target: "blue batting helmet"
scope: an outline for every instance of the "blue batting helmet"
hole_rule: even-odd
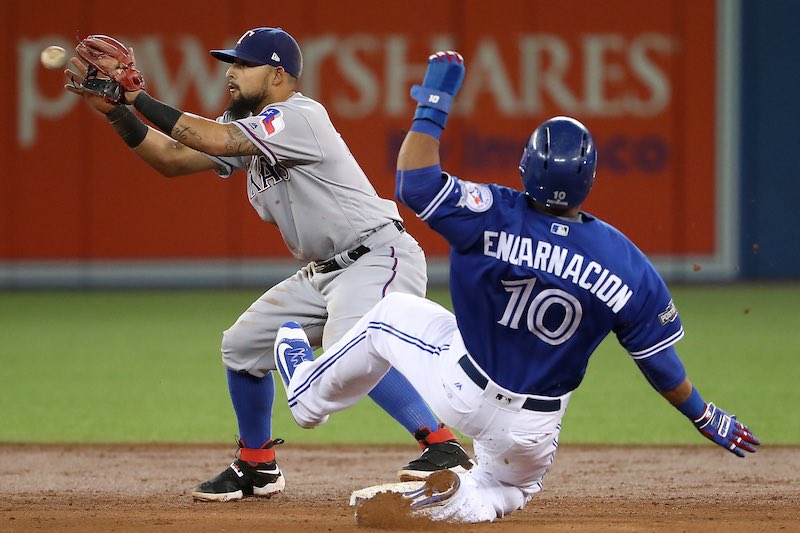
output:
[[[581,122],[569,117],[559,116],[547,120],[534,130],[524,150],[519,167],[525,191],[536,201],[549,207],[560,208],[576,207],[583,203],[593,185],[596,169],[596,152],[593,139],[587,128]]]

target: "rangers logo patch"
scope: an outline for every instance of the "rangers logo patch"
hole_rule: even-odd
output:
[[[677,308],[671,299],[667,307],[663,312],[658,315],[660,322],[662,326],[675,321],[678,316]]]
[[[279,132],[284,129],[285,123],[281,111],[275,108],[269,108],[259,115],[246,119],[245,123],[254,136],[259,139],[264,140]]]
[[[474,212],[485,212],[493,205],[493,197],[491,191],[487,185],[474,183],[465,181],[461,181],[462,196],[458,206],[465,206],[470,210]]]

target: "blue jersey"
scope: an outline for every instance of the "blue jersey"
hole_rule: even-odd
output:
[[[644,254],[616,228],[583,212],[580,221],[570,221],[535,210],[528,194],[498,185],[475,184],[444,174],[441,179],[415,184],[411,208],[450,243],[450,288],[455,315],[463,340],[473,359],[493,381],[512,392],[556,397],[575,389],[583,379],[590,356],[611,330],[625,349],[636,359],[649,357],[680,340],[684,331],[666,285]]]

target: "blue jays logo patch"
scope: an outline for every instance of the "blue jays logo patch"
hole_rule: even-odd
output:
[[[485,212],[493,205],[493,197],[491,191],[487,185],[472,183],[473,182],[461,181],[462,192],[462,196],[459,204],[465,206],[470,210],[474,212]]]

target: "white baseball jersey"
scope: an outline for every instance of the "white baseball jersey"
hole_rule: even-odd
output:
[[[268,105],[257,115],[234,121],[227,113],[217,121],[236,124],[261,151],[259,156],[223,157],[207,156],[218,164],[217,173],[225,178],[238,169],[247,169],[247,190],[250,202],[264,221],[277,225],[288,248],[295,257],[303,261],[320,262],[362,244],[371,250],[345,269],[321,274],[310,264],[270,289],[251,305],[223,335],[222,358],[227,368],[261,377],[274,368],[273,345],[277,329],[288,320],[299,321],[305,328],[313,346],[327,347],[337,340],[362,316],[388,293],[396,291],[424,296],[427,282],[425,255],[415,239],[407,233],[398,230],[393,221],[402,221],[395,202],[380,197],[332,124],[325,108],[313,99],[296,93],[287,100]]]
[[[321,261],[353,247],[371,231],[390,222],[401,220],[396,204],[379,196],[332,123],[325,108],[318,102],[296,92],[288,100],[267,105],[259,115],[232,121],[227,113],[217,121],[235,123],[262,152],[259,156],[228,158],[209,157],[219,164],[217,173],[226,178],[237,168],[246,168],[248,174],[247,189],[250,202],[263,220],[277,225],[288,248],[296,258],[306,261]]]

